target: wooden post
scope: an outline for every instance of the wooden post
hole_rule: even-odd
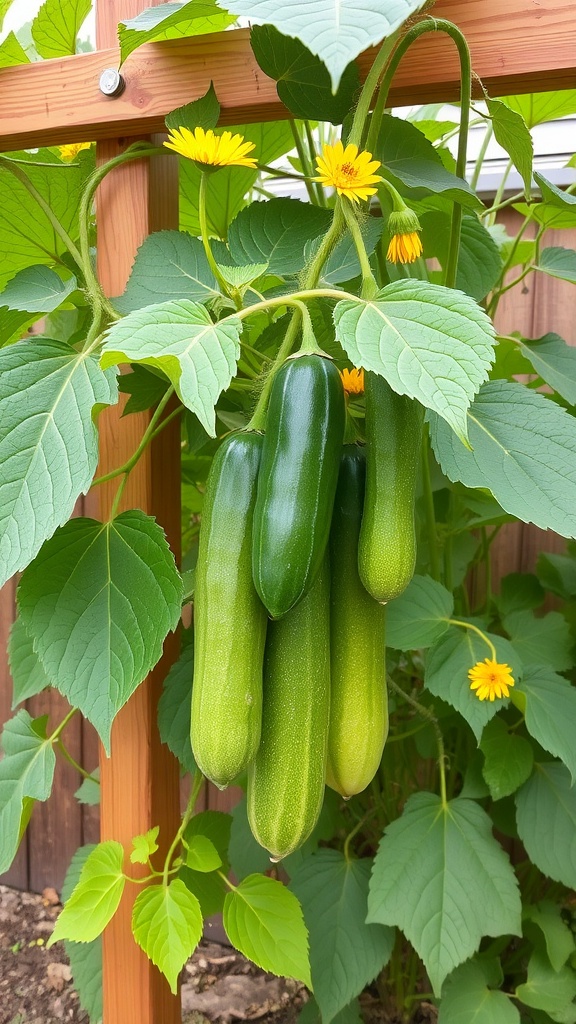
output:
[[[180,823],[178,763],[160,742],[156,722],[156,708],[166,670],[177,655],[177,640],[169,635],[162,660],[117,716],[113,727],[110,759],[101,752],[101,838],[119,840],[128,851],[132,837],[160,825],[160,856],[164,855]],[[178,226],[177,160],[168,160],[140,161],[117,168],[104,180],[97,194],[97,253],[99,278],[106,293],[112,297],[123,291],[138,246],[151,231]],[[131,932],[131,911],[138,888],[129,885],[115,918],[104,932],[103,951],[104,1024],[181,1024],[180,999],[171,995],[167,981],[134,942]],[[180,428],[178,419],[159,435],[133,470],[123,496],[122,509],[137,507],[156,517],[166,533],[177,560],[180,554]],[[99,471],[105,473],[123,463],[134,451],[150,416],[146,412],[121,419],[121,406],[104,411],[100,421],[101,450]],[[99,0],[97,7],[98,47],[113,45],[118,20],[133,16],[150,4],[144,0]],[[102,141],[97,148],[98,162],[103,162],[120,153],[132,139]],[[92,499],[98,501],[101,516],[107,515],[118,481],[101,487]]]

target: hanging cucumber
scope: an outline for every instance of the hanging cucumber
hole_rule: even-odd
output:
[[[366,426],[366,489],[359,545],[359,568],[361,580],[368,591],[377,601],[385,603],[400,595],[414,575],[416,556],[415,505],[417,478],[422,439],[424,409],[418,402],[394,392],[383,377],[371,372],[365,374]]]
[[[254,837],[277,859],[287,856],[305,842],[315,826],[323,803],[330,696],[329,573],[326,559],[309,593],[280,621],[269,624],[265,658],[262,739],[257,755],[248,772],[248,817]]]
[[[229,785],[253,760],[260,742],[262,697],[262,672],[267,616],[253,585],[251,561],[252,541],[252,518],[263,437],[256,433],[238,433],[227,438],[217,451],[208,478],[200,533],[195,585],[194,612],[195,647],[192,698],[191,740],[194,756],[202,772],[221,789]]]
[[[331,695],[327,774],[328,785],[347,798],[364,790],[378,770],[388,730],[388,709],[386,679],[385,621],[385,607],[370,596],[362,584],[358,571],[358,543],[361,523],[365,481],[365,458],[363,450],[353,445],[346,445],[342,454],[330,536],[331,593]]]
[[[308,354],[289,358],[277,373],[271,391],[254,517],[253,540],[253,575],[256,589],[273,619],[279,618],[291,609],[311,587],[319,570],[327,544],[345,424],[344,392],[339,372],[332,360],[319,354]]]

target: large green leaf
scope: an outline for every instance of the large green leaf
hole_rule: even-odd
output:
[[[395,931],[378,924],[366,924],[368,890],[372,861],[368,859],[353,859],[349,861],[338,851],[322,849],[305,859],[292,877],[290,886],[300,901],[309,933],[311,974],[315,998],[321,1010],[323,1024],[327,1024],[372,981],[389,960],[395,940]]]
[[[495,717],[486,726],[481,737],[480,748],[484,756],[483,776],[489,788],[492,800],[499,800],[516,792],[531,774],[534,760],[532,748],[529,742],[522,737],[509,732],[505,723],[500,717]]]
[[[517,823],[518,832],[530,859],[544,874],[570,888],[576,888],[576,791],[567,768],[559,762],[537,763],[533,774],[516,795]]]
[[[385,115],[375,150],[374,157],[382,162],[384,172],[398,188],[411,190],[413,198],[425,198],[430,192],[440,195],[444,198],[456,201],[469,208],[480,209],[483,205],[466,181],[453,174],[444,167],[440,154],[418,129],[408,121],[389,115]]]
[[[486,101],[496,141],[507,152],[521,176],[524,183],[526,199],[530,200],[532,176],[532,167],[534,151],[531,134],[521,113],[510,105],[498,100],[494,100],[487,98]]]
[[[475,214],[466,214],[462,221],[456,287],[478,301],[482,300],[494,286],[498,280],[502,269],[502,261],[497,244]],[[436,256],[444,269],[446,267],[450,245],[451,219],[448,214],[438,211],[431,211],[421,216],[423,246],[426,257]]]
[[[238,214],[230,226],[228,242],[233,261],[239,265],[254,263],[267,263],[269,273],[282,275],[299,274],[303,268],[303,255],[305,244],[327,230],[332,217],[327,210],[289,198],[276,198],[266,202],[252,203]]]
[[[163,3],[157,6],[147,8],[133,18],[120,23],[118,31],[122,64],[135,49],[145,43],[218,32],[222,31],[237,20],[234,15],[230,15],[216,7],[215,0],[182,0],[182,2]]]
[[[467,437],[466,410],[487,375],[493,357],[493,328],[486,314],[467,296],[446,288],[414,280],[387,285],[371,302],[344,300],[338,303],[334,311],[337,338],[354,364],[383,375],[396,392],[414,398],[443,417],[463,439]]]
[[[30,60],[24,49],[18,40],[14,32],[10,31],[0,46],[0,68],[16,66],[23,64],[30,63]]]
[[[438,994],[447,975],[476,951],[484,935],[521,934],[520,921],[521,904],[514,872],[504,852],[492,835],[492,821],[479,805],[470,800],[459,798],[451,801],[444,807],[440,798],[430,793],[417,793],[409,798],[401,817],[388,826],[377,853],[370,885],[368,921],[400,927],[423,960],[434,990]]]
[[[519,692],[525,695],[525,717],[527,729],[542,747],[554,756],[562,760],[570,772],[573,781],[576,781],[576,746],[574,742],[574,724],[576,720],[576,688],[568,681],[556,673],[548,666],[528,667],[518,687]]]
[[[298,39],[323,61],[328,68],[332,83],[332,90],[336,92],[342,75],[348,64],[368,47],[391,35],[408,18],[423,5],[423,0],[387,0],[386,6],[376,0],[367,0],[361,8],[351,0],[323,0],[315,5],[313,11],[301,0],[286,0],[281,4],[268,0],[235,0],[234,9],[237,15],[249,18],[252,24],[271,24],[284,34]]]
[[[0,761],[0,874],[8,869],[16,853],[20,839],[20,827],[25,799],[47,801],[51,791],[55,765],[55,756],[52,745],[46,734],[47,715],[34,721],[26,710],[22,709],[5,724],[2,736],[3,757]]]
[[[12,678],[13,690],[12,707],[41,692],[51,685],[43,667],[34,649],[32,639],[26,630],[21,617],[17,617],[11,627],[8,645],[8,653],[10,672]]]
[[[129,314],[108,330],[100,365],[105,368],[124,362],[142,363],[159,369],[170,379],[183,403],[195,414],[211,437],[216,435],[214,408],[220,393],[228,387],[236,369],[236,363],[240,353],[239,337],[242,329],[242,322],[233,316],[220,323],[214,323],[204,306],[186,299],[152,305]]]
[[[82,25],[91,9],[91,0],[45,0],[32,24],[32,37],[39,55],[46,59],[71,55],[76,53],[77,36]]]
[[[551,276],[571,282],[576,284],[576,250],[568,249],[561,247],[550,247],[544,249],[541,253],[536,269],[544,272]]]
[[[37,264],[53,265],[65,251],[64,244],[54,230],[52,223],[21,182],[4,166],[0,166],[0,250],[4,255],[0,276],[0,290],[20,269]],[[21,160],[39,161],[42,166],[35,164],[23,167],[31,182],[73,239],[77,238],[79,201],[86,177],[94,165],[94,154],[89,151],[81,152],[73,164],[63,164],[55,152],[43,148],[39,153],[17,154]]]
[[[537,618],[531,610],[518,610],[505,617],[503,625],[515,649],[525,666],[546,664],[559,671],[564,671],[574,665],[573,650],[573,641],[568,623],[559,612],[551,612],[542,617]]]
[[[102,373],[96,359],[86,353],[79,353],[60,342],[39,340],[20,342],[0,350],[0,586],[17,571],[23,569],[37,553],[45,539],[70,517],[78,496],[88,490],[96,468],[98,454],[97,433],[93,417],[97,407],[114,403],[118,399],[115,375]]]
[[[182,633],[182,650],[179,658],[171,667],[164,681],[164,688],[158,704],[158,726],[161,739],[176,757],[185,771],[192,773],[196,768],[190,740],[191,695],[194,653],[192,628]]]
[[[439,418],[433,417],[431,433],[434,451],[444,473],[453,481],[459,480],[469,487],[489,488],[504,510],[522,520],[569,537],[576,537],[576,421],[563,409],[542,394],[532,392],[522,384],[497,381],[484,384],[468,412],[469,434],[472,451],[467,450]]]
[[[496,991],[490,986],[498,983],[497,973],[491,970],[491,964],[484,961],[471,961],[463,965],[453,972],[443,987],[438,1020],[438,1024],[520,1024],[519,1011],[504,992]]]
[[[521,338],[517,338],[517,344],[520,351],[529,361],[534,369],[548,384],[571,404],[576,404],[576,349],[570,346],[558,335],[552,332],[538,339],[532,340]]]
[[[4,306],[11,310],[24,311],[31,313],[45,314],[56,310],[76,288],[76,279],[72,276],[65,281],[54,271],[43,265],[27,267],[14,276],[0,294],[0,306]]]
[[[94,725],[108,750],[112,720],[162,654],[162,646],[167,633],[176,628],[180,615],[182,584],[163,531],[152,518],[134,509],[106,523],[83,518],[73,519],[57,532],[22,576],[18,591],[18,602],[25,627],[32,637],[45,669],[53,683]]]
[[[481,701],[470,687],[468,672],[477,662],[484,661],[489,653],[486,643],[474,631],[452,626],[430,650],[426,662],[424,679],[426,688],[432,693],[453,706],[467,721],[479,742],[485,725],[500,710],[508,704],[508,698]],[[520,660],[508,641],[498,635],[486,633],[496,649],[497,661],[511,666],[515,681],[522,675],[522,667]]]
[[[415,575],[401,596],[390,602],[387,607],[386,620],[386,641],[388,646],[405,651],[432,646],[449,628],[449,621],[454,609],[453,595],[440,584],[430,577]]]
[[[181,299],[204,303],[219,293],[201,241],[183,232],[165,230],[149,235],[138,250],[125,292],[114,300],[115,307],[123,314],[154,304]]]
[[[70,962],[75,990],[77,991],[80,1004],[89,1016],[91,1024],[99,1024],[102,1018],[102,939],[98,937],[89,943],[81,943],[65,940],[65,950]],[[64,881],[61,894],[62,902],[66,903],[79,879],[83,867],[89,855],[95,848],[95,844],[89,844],[79,848],[73,856]]]
[[[570,1011],[576,1015],[576,1008],[573,1001],[576,996],[576,973],[571,966],[566,965],[557,970],[551,965],[544,951],[537,948],[532,952],[528,966],[527,981],[516,988],[516,996],[525,1005],[546,1011],[549,1014],[555,1014]],[[570,1016],[573,1021],[575,1016]]]
[[[509,96],[501,98],[503,102],[521,115],[529,128],[542,123],[576,113],[576,90],[563,90],[559,91]]]
[[[124,849],[119,842],[108,840],[97,845],[88,856],[82,868],[79,880],[67,901],[48,942],[48,947],[63,939],[70,939],[76,942],[91,942],[100,935],[118,908],[126,880],[123,871]]]
[[[282,883],[263,875],[253,874],[244,879],[237,888],[227,894],[224,905],[223,918],[224,927],[229,939],[236,948],[260,967],[277,975],[292,977],[311,987],[307,932],[298,900]]]
[[[172,993],[176,995],[179,974],[186,961],[192,954],[202,935],[203,918],[198,901],[181,880],[176,877],[166,886],[159,884],[147,887],[138,894],[133,907],[132,928],[135,940],[168,980]]]
[[[353,105],[359,85],[359,76],[357,64],[353,61],[344,71],[337,92],[333,93],[329,74],[325,64],[298,39],[283,35],[270,25],[253,27],[251,34],[251,45],[257,60],[264,73],[276,81],[279,98],[296,117],[341,124]]]

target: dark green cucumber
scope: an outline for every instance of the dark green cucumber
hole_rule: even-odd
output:
[[[221,788],[230,784],[253,760],[260,742],[262,695],[262,675],[267,616],[254,587],[252,577],[252,518],[263,436],[255,433],[238,433],[229,437],[218,449],[208,478],[201,525],[195,583],[194,612],[195,651],[192,697],[191,740],[194,756],[203,774]]]
[[[383,377],[370,372],[365,374],[366,422],[366,488],[359,546],[359,568],[361,580],[368,591],[378,602],[386,603],[403,592],[414,574],[416,555],[415,509],[416,488],[422,440],[424,409],[418,402],[394,392]]]
[[[315,354],[289,358],[276,374],[270,398],[254,518],[253,543],[253,575],[256,589],[273,619],[279,618],[295,606],[312,585],[321,565],[328,541],[345,421],[345,405],[343,387],[338,369],[330,359]]]
[[[378,770],[388,731],[388,707],[386,682],[385,607],[370,596],[362,584],[358,570],[358,549],[365,485],[365,456],[363,450],[353,445],[346,445],[342,454],[330,536],[331,592],[331,695],[327,771],[327,784],[347,799],[366,788]]]
[[[248,817],[255,839],[277,859],[285,857],[302,845],[313,830],[322,806],[324,791],[330,694],[329,573],[326,560],[307,595],[279,621],[269,624],[265,658],[262,739],[257,755],[248,772]]]

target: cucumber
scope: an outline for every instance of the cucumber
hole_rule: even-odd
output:
[[[330,699],[329,572],[326,559],[312,588],[297,606],[279,621],[269,624],[265,656],[262,740],[256,757],[248,771],[247,805],[249,822],[256,840],[278,860],[290,854],[304,843],[316,824],[323,803]]]
[[[370,596],[362,584],[358,570],[358,544],[362,515],[365,481],[365,454],[358,446],[346,445],[342,454],[330,536],[331,592],[331,697],[327,771],[327,784],[346,798],[364,790],[378,771],[388,731],[388,706],[386,680],[385,623],[385,607]]]
[[[267,616],[253,585],[251,566],[252,532],[251,524],[263,436],[256,433],[237,433],[226,439],[217,451],[208,477],[200,532],[195,584],[194,611],[195,644],[191,723],[191,743],[195,759],[201,771],[221,789],[229,785],[253,760],[260,742],[262,698],[262,676]]]
[[[377,601],[385,603],[400,595],[409,583],[414,573],[416,558],[415,505],[417,477],[421,450],[424,409],[418,402],[394,392],[383,377],[371,372],[365,374],[366,426],[366,487],[359,547],[359,572],[364,586]]]
[[[312,585],[319,570],[327,546],[345,424],[345,404],[343,387],[338,369],[329,358],[314,354],[289,358],[276,374],[270,397],[254,518],[253,541],[253,577],[256,588],[271,617],[277,619],[294,607]]]

